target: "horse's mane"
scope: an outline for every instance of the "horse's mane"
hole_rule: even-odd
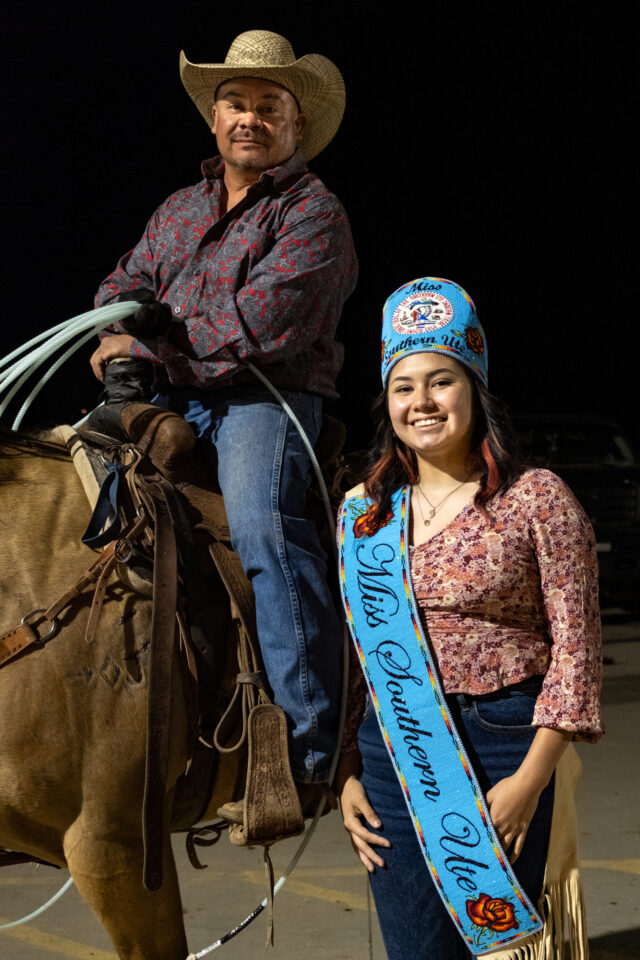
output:
[[[0,456],[21,456],[28,455],[60,460],[68,459],[68,453],[65,445],[47,438],[48,431],[44,430],[36,431],[14,431],[0,426]]]

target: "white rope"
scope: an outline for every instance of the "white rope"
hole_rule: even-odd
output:
[[[45,340],[43,344],[26,354],[21,360],[17,360],[0,376],[0,380],[4,382],[8,379],[13,371],[19,373],[28,366],[36,359],[41,357],[45,358],[55,352],[57,348],[66,342],[73,339],[79,333],[90,328],[98,331],[111,323],[132,313],[136,307],[134,301],[122,304],[112,304],[105,307],[90,311],[72,318],[64,324],[56,326],[45,332],[45,337],[41,336],[34,339]],[[18,354],[25,352],[25,347],[21,347],[0,361],[0,367],[7,365],[10,359]]]
[[[140,305],[135,302],[126,302],[109,305],[81,314],[44,332],[0,360],[0,369],[7,367],[0,375],[0,396],[7,390],[6,396],[0,406],[0,417],[2,417],[10,403],[32,375],[60,349],[71,341],[76,341],[49,369],[28,395],[12,425],[12,429],[17,429],[29,407],[43,386],[72,354],[96,333],[115,322],[121,320],[135,312]],[[41,345],[32,349],[28,349],[37,342]]]
[[[27,342],[18,347],[11,353],[5,357],[0,359],[0,368],[11,362],[12,360],[28,350],[31,346],[38,343],[63,329],[67,329],[73,320],[67,320],[39,334]]]
[[[308,453],[319,484],[330,530],[335,530],[335,521],[324,479],[312,445],[302,425],[287,402],[274,385],[251,363],[246,364],[252,372],[269,390],[278,401],[293,423],[299,434]],[[336,561],[338,556],[335,546],[335,537],[332,537]],[[334,756],[334,761],[337,762]]]
[[[31,404],[40,391],[51,378],[70,357],[87,342],[91,339],[95,337],[95,330],[90,330],[63,353],[57,361],[53,363],[35,386],[22,405],[18,414],[14,420],[12,427],[13,430],[18,430],[23,418]]]
[[[47,902],[37,909],[24,917],[18,920],[0,925],[0,931],[19,926],[29,922],[43,913],[59,899],[63,896],[66,891],[74,884],[73,877],[69,877],[65,883]]]

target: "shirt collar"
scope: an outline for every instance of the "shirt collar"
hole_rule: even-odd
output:
[[[308,168],[302,153],[298,148],[295,153],[286,161],[270,169],[263,171],[257,183],[265,187],[270,179],[276,187],[296,175],[301,176],[307,172]],[[222,179],[224,172],[224,161],[220,155],[203,161],[201,169],[204,177],[209,181]]]

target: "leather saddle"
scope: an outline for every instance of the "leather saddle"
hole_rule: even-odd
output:
[[[175,569],[159,574],[176,582],[175,588],[154,594],[154,620],[175,621],[177,629],[166,628],[164,637],[152,636],[147,753],[147,778],[143,816],[145,847],[145,885],[154,890],[162,883],[161,849],[163,774],[167,764],[170,682],[166,667],[174,644],[178,641],[192,732],[192,747],[188,767],[175,788],[171,829],[189,830],[210,811],[243,798],[243,823],[229,823],[231,841],[238,845],[268,845],[304,831],[304,816],[289,764],[286,717],[280,707],[273,703],[263,668],[256,629],[253,590],[232,547],[222,496],[208,465],[200,455],[191,427],[179,415],[147,403],[129,402],[119,410],[120,425],[127,439],[115,451],[113,439],[81,427],[81,435],[90,449],[101,451],[101,460],[133,449],[134,466],[126,472],[126,496],[121,499],[122,524],[128,524],[141,507],[151,519],[150,546],[132,551],[131,564],[137,573],[157,582],[159,557],[165,555],[167,539],[174,544]],[[345,427],[328,417],[315,452],[324,471],[337,460],[345,438]],[[324,518],[320,497],[311,493],[310,510]],[[167,609],[166,594],[175,595],[175,609]],[[333,535],[322,520],[317,525],[329,538]],[[193,854],[193,842],[186,844]]]

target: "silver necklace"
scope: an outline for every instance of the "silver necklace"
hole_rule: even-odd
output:
[[[450,496],[463,486],[467,482],[467,478],[449,491],[435,506],[429,499],[422,489],[420,484],[416,484],[416,488],[429,507],[429,512],[426,518],[418,496],[418,506],[424,525],[428,526],[442,505],[448,500]]]

